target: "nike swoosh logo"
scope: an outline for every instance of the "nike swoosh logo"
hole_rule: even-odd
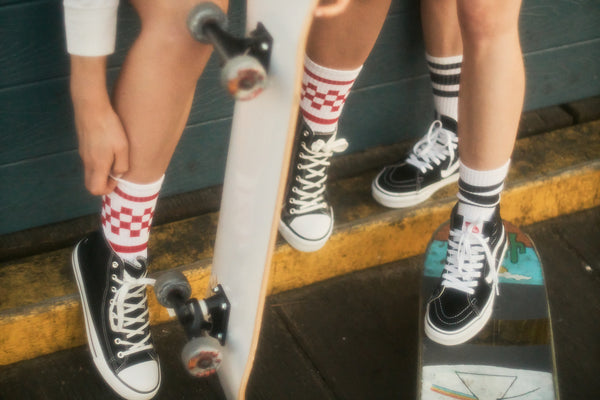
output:
[[[451,175],[458,169],[459,165],[459,163],[457,162],[455,163],[447,169],[442,169],[440,172],[440,174],[442,178],[446,178]]]

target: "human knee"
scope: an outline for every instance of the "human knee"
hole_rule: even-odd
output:
[[[140,17],[142,25],[142,30],[141,35],[149,35],[152,39],[157,47],[164,47],[166,51],[183,51],[190,52],[191,57],[195,52],[202,50],[203,46],[193,39],[187,27],[187,18],[189,13],[195,6],[204,1],[192,0],[179,1],[165,0],[131,0]],[[227,13],[228,5],[228,0],[210,0]]]
[[[476,42],[490,40],[509,33],[518,31],[518,20],[520,5],[520,0],[462,0],[458,2],[458,17],[464,41]]]

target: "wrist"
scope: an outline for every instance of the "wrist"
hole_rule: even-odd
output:
[[[77,56],[71,55],[71,62],[70,89],[73,102],[75,108],[87,105],[97,107],[110,106],[110,100],[106,85],[106,57],[89,57]]]

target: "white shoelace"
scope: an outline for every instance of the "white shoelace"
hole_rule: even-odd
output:
[[[343,152],[349,146],[345,139],[336,139],[335,134],[326,142],[320,139],[312,143],[309,149],[303,142],[298,156],[305,162],[298,164],[299,169],[309,171],[305,178],[297,176],[296,180],[301,186],[293,186],[292,191],[297,194],[300,198],[291,198],[290,202],[296,206],[289,211],[293,214],[304,214],[309,212],[327,207],[323,195],[325,191],[325,184],[327,177],[325,172],[330,163],[329,159],[335,153]],[[313,189],[317,190],[308,191]]]
[[[431,124],[427,133],[424,137],[415,144],[411,153],[406,162],[418,168],[422,173],[433,169],[433,165],[440,165],[443,160],[450,156],[450,163],[447,165],[452,165],[455,155],[455,150],[458,146],[456,136],[449,132],[443,129],[441,121],[437,120]]]
[[[145,275],[140,278],[133,278],[125,270],[123,280],[118,279],[116,275],[112,274],[112,279],[121,287],[117,290],[113,290],[115,294],[113,299],[110,300],[109,315],[111,329],[117,333],[126,334],[125,339],[115,338],[115,344],[126,346],[127,349],[118,353],[118,357],[122,358],[128,355],[149,349],[153,347],[149,342],[150,337],[150,333],[137,340],[129,340],[137,336],[144,335],[144,330],[149,326],[148,310],[146,306],[147,299],[145,291],[146,285],[154,285],[155,279],[146,278]],[[131,316],[140,310],[145,310],[140,314],[135,316]]]
[[[458,229],[451,229],[448,244],[448,260],[442,278],[442,286],[456,289],[469,294],[474,294],[474,288],[477,287],[477,279],[482,276],[483,262],[487,260],[490,270],[490,278],[497,295],[499,294],[497,269],[495,267],[495,263],[489,247],[489,238],[485,238],[480,234],[474,232],[475,227],[482,224],[470,224],[464,232]]]

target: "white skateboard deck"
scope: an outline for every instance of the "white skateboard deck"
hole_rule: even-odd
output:
[[[228,399],[243,399],[258,342],[273,250],[275,243],[299,105],[305,45],[317,0],[297,0],[283,2],[279,0],[247,0],[247,31],[253,30],[260,21],[274,39],[266,89],[254,100],[243,102],[238,101],[235,106],[213,262],[211,284],[221,284],[231,304],[226,343],[222,349],[222,363],[218,373],[224,391]]]

